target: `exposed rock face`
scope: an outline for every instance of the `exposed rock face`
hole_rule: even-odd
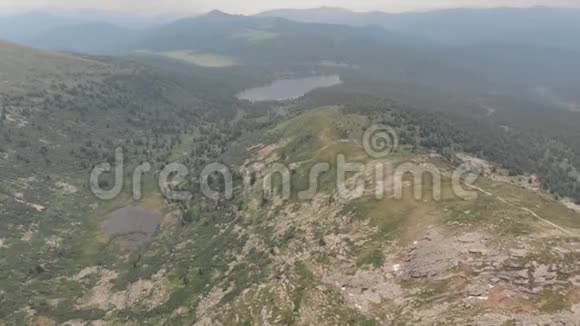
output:
[[[538,249],[525,242],[513,242],[507,248],[499,246],[490,235],[480,232],[471,232],[454,235],[430,226],[421,237],[403,251],[402,262],[399,272],[393,273],[396,282],[402,280],[411,280],[420,286],[429,288],[435,284],[442,284],[441,288],[424,299],[417,299],[421,292],[403,290],[403,295],[408,299],[399,307],[408,315],[412,315],[407,322],[419,325],[430,325],[441,321],[441,317],[445,316],[446,322],[460,324],[492,325],[512,322],[518,325],[554,324],[571,325],[578,320],[576,308],[572,307],[572,313],[566,309],[550,314],[539,314],[534,312],[538,306],[538,301],[542,304],[555,300],[555,305],[565,307],[565,296],[580,297],[580,278],[578,265],[568,260],[570,252],[564,253],[564,257],[556,254],[552,257],[538,255]],[[495,314],[470,314],[482,308],[501,313]],[[563,295],[562,300],[550,295]],[[544,248],[545,252],[552,252],[551,248]],[[515,311],[528,311],[520,313],[512,313]],[[419,306],[409,305],[410,301]]]
[[[435,230],[431,229],[426,232],[423,238],[415,242],[413,246],[409,249],[406,260],[402,267],[402,270],[404,274],[416,279],[425,278],[444,278],[448,276],[451,269],[457,266],[460,253],[453,240],[445,237]]]
[[[431,279],[444,279],[452,275],[451,271],[463,264],[469,263],[477,269],[495,265],[504,258],[487,247],[489,236],[482,233],[473,232],[463,234],[457,237],[453,237],[438,230],[430,227],[425,233],[424,237],[414,242],[413,246],[409,248],[405,262],[402,268],[405,274],[416,279],[426,278]]]
[[[399,285],[395,283],[390,274],[386,274],[381,270],[366,271],[358,270],[355,275],[349,276],[338,273],[332,275],[326,276],[325,281],[330,284],[334,284],[342,293],[346,301],[350,303],[359,310],[363,312],[369,312],[373,304],[379,304],[385,300],[392,300],[402,304],[403,291]]]
[[[165,272],[163,269],[153,276],[151,280],[139,280],[130,284],[126,290],[115,292],[113,289],[113,281],[118,277],[118,273],[105,269],[91,267],[83,270],[74,278],[79,280],[92,274],[96,274],[99,278],[98,283],[86,297],[79,301],[78,307],[82,309],[96,308],[104,310],[111,309],[123,309],[137,304],[141,304],[152,309],[166,302],[169,298],[169,294],[167,280],[162,276]]]

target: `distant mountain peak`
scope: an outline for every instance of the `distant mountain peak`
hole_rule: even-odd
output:
[[[211,17],[229,17],[234,16],[223,11],[219,10],[215,9],[217,10],[213,10],[207,13],[206,16]]]
[[[311,10],[318,11],[327,11],[344,12],[351,12],[353,11],[343,8],[339,7],[327,6],[320,6],[322,7],[314,8]]]

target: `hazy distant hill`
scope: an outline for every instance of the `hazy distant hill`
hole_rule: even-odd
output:
[[[556,91],[563,88],[567,94],[579,83],[580,67],[573,37],[564,45],[567,33],[580,23],[573,19],[580,11],[576,10],[543,8],[470,10],[464,9],[409,14],[357,13],[335,8],[322,8],[314,10],[280,10],[256,16],[231,15],[220,11],[214,11],[205,15],[181,19],[170,23],[139,30],[103,23],[82,23],[53,26],[26,43],[36,47],[77,52],[116,54],[132,54],[141,53],[195,64],[201,62],[205,66],[238,67],[276,74],[318,71],[340,72],[360,80],[375,80],[427,86],[453,92],[470,90],[472,94],[493,92],[528,91],[539,87]],[[56,24],[57,18],[44,18],[45,25]],[[559,38],[534,36],[556,33]],[[299,21],[319,21],[331,24],[297,22]],[[495,23],[479,28],[492,18]],[[534,21],[547,22],[533,27]],[[557,31],[566,27],[566,33]],[[552,49],[557,45],[561,47],[557,51]],[[272,17],[268,15],[283,16],[287,18]]]
[[[580,41],[577,36],[580,32],[580,9],[535,7],[527,9],[498,8],[490,9],[456,9],[417,13],[390,14],[378,12],[360,13],[334,8],[323,8],[308,10],[276,10],[263,13],[259,16],[272,16],[307,22],[338,23],[359,26],[373,24],[382,26],[389,29],[401,31],[451,45],[487,44],[488,43],[519,44],[580,49]]]
[[[323,8],[310,11],[278,11],[256,16],[232,15],[219,11],[141,30],[134,30],[102,23],[69,25],[51,28],[32,43],[38,47],[79,52],[125,54],[145,53],[192,63],[199,62],[200,55],[208,66],[235,66],[270,71],[274,74],[290,71],[313,71],[332,68],[362,80],[383,80],[434,87],[448,91],[469,90],[476,93],[507,91],[513,87],[526,90],[544,86],[554,90],[570,84],[577,85],[580,72],[576,50],[563,48],[556,51],[547,45],[528,44],[515,33],[495,33],[496,37],[511,37],[521,41],[511,43],[478,35],[506,28],[508,17],[512,17],[513,26],[526,26],[530,15],[548,17],[550,12],[561,12],[571,16],[578,11],[540,8],[526,10],[508,9],[478,10],[453,10],[428,13],[395,15],[380,13],[359,14],[340,9]],[[480,17],[497,17],[497,24],[484,30],[476,29],[477,18],[467,21],[469,16]],[[570,20],[561,20],[556,24],[539,26],[547,36],[557,27],[576,23]],[[329,24],[299,22],[266,15],[278,15],[301,20],[316,20],[333,22]],[[457,28],[450,32],[444,30],[462,22],[467,28]],[[381,26],[362,26],[373,22],[382,22]],[[532,30],[523,28],[520,33],[527,33]],[[444,24],[437,20],[448,17]],[[435,24],[437,28],[430,28],[428,24]],[[451,36],[456,37],[456,41],[450,41]]]
[[[419,49],[431,48],[432,44],[419,38],[410,37],[404,33],[388,31],[380,27],[358,27],[310,23],[301,23],[278,18],[230,15],[220,12],[213,12],[204,16],[185,19],[148,31],[133,43],[128,42],[127,51],[142,50],[159,53],[184,50],[223,55],[236,59],[240,66],[253,66],[270,69],[275,72],[295,71],[299,69],[309,71],[329,70],[329,66],[343,70],[345,74],[355,74],[364,79],[389,80],[442,85],[451,85],[455,88],[481,88],[483,81],[476,75],[462,68],[457,68]]]
[[[314,22],[336,24],[346,24],[356,26],[362,26],[375,24],[379,24],[390,14],[377,12],[378,13],[360,13],[337,7],[319,7],[321,8],[305,9],[278,9],[264,12],[257,15],[257,16],[268,17],[277,17],[289,19],[302,22]]]
[[[27,13],[19,15],[3,17],[0,17],[0,39],[4,39],[22,43],[29,43],[35,39],[41,34],[53,28],[64,25],[80,23],[81,21],[74,19],[68,19],[63,17],[42,13]]]
[[[52,28],[35,37],[30,43],[36,47],[58,50],[64,50],[89,53],[95,53],[108,52],[119,47],[129,40],[136,36],[138,32],[131,29],[106,23],[87,23],[83,24],[76,24],[64,25]]]
[[[392,29],[376,26],[350,26],[334,24],[302,23],[275,17],[229,15],[216,11],[204,16],[184,19],[146,32],[141,38],[131,45],[132,49],[146,49],[156,51],[168,51],[186,49],[218,53],[236,57],[244,64],[268,65],[311,64],[323,61],[341,63],[357,67],[356,72],[366,79],[392,80],[434,85],[440,88],[461,88],[470,86],[481,90],[492,85],[503,91],[507,84],[525,87],[550,86],[564,82],[578,83],[580,67],[576,59],[578,55],[575,49],[562,48],[555,50],[547,45],[527,44],[524,37],[518,44],[476,36],[479,30],[465,31],[458,27],[455,31],[459,39],[464,33],[466,41],[454,43],[443,39],[451,34],[442,33],[437,41],[425,41],[431,38],[426,32],[435,33],[432,28],[425,28],[425,33],[420,35],[416,27],[404,29],[405,26],[426,26],[429,21],[440,27],[436,17],[451,16],[448,25],[458,22],[463,15],[497,16],[499,22],[495,29],[505,28],[502,17],[513,16],[514,26],[529,24],[527,16],[550,12],[550,9],[537,8],[528,10],[505,9],[489,10],[462,10],[416,14],[392,15],[377,13],[365,14],[371,17],[396,17],[395,21],[385,21]],[[324,8],[307,13],[330,17],[349,17],[349,11]],[[543,34],[549,34],[556,26],[546,26]],[[471,43],[466,42],[469,32],[474,34]],[[497,33],[497,37],[507,34],[511,37],[517,38],[516,34]],[[576,22],[562,20],[561,24]],[[571,9],[569,15],[579,12]],[[475,27],[477,19],[470,24]],[[357,13],[350,14],[359,17]]]
[[[529,85],[548,85],[554,82],[562,82],[576,84],[580,81],[580,52],[575,50],[557,49],[536,46],[498,45],[488,44],[490,45],[481,45],[450,47],[437,52],[437,56],[458,67],[476,72],[489,80],[504,81]]]
[[[331,42],[337,43],[356,38],[371,41],[381,41],[400,46],[404,45],[413,46],[422,45],[426,41],[398,32],[392,32],[376,27],[368,27],[354,28],[342,25],[310,24],[299,23],[279,18],[259,17],[236,15],[231,15],[218,11],[214,11],[206,15],[184,19],[144,32],[138,43],[143,46],[158,49],[190,48],[197,49],[232,49],[257,47],[274,44],[278,47],[291,46],[281,41],[291,41],[302,40],[306,42],[311,38],[327,38],[326,43]],[[311,47],[302,51],[315,52]]]
[[[76,50],[84,49],[90,42],[98,42],[109,33],[122,32],[116,38],[125,35],[121,28],[132,29],[149,28],[153,26],[171,21],[172,17],[157,16],[151,17],[103,11],[89,10],[77,10],[52,13],[42,11],[0,16],[0,39],[8,40],[37,47],[58,48],[73,48],[73,44],[78,44]],[[92,50],[95,46],[88,46],[87,50]],[[71,44],[66,43],[65,40],[70,40]],[[79,36],[72,37],[72,33]],[[61,37],[60,33],[65,33]]]
[[[491,9],[457,9],[415,13],[394,14],[379,12],[360,13],[338,8],[326,7],[306,10],[287,9],[268,11],[253,18],[277,17],[302,22],[349,25],[358,27],[377,25],[399,35],[399,41],[406,40],[410,43],[430,41],[448,46],[458,46],[482,44],[519,45],[580,49],[580,9],[573,9],[538,7],[526,9],[497,8]],[[214,28],[228,20],[229,28],[236,27],[243,28],[249,21],[248,17],[230,15],[217,11],[207,15],[179,20],[168,24],[169,17],[144,17],[96,12],[82,12],[75,16],[69,13],[53,14],[38,12],[0,18],[0,38],[6,39],[34,46],[92,51],[94,46],[86,47],[86,37],[100,44],[111,44],[103,39],[110,34],[116,34],[113,39],[125,38],[126,31],[112,31],[112,25],[124,28],[146,27],[140,38],[151,39],[160,36],[167,37],[166,44],[178,39],[208,42],[217,41],[214,37],[224,36],[217,30],[200,30],[199,28]],[[76,47],[72,45],[63,46],[70,37],[71,43],[80,44]],[[63,26],[75,29],[74,33],[65,31]],[[73,36],[80,33],[85,39]],[[131,37],[134,45],[138,38]],[[49,35],[62,33],[66,36]],[[37,41],[46,37],[46,42]],[[91,26],[80,27],[83,23]]]

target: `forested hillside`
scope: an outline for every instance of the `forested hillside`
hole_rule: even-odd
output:
[[[100,229],[98,217],[116,203],[96,202],[88,182],[92,168],[99,163],[115,163],[115,149],[123,149],[127,176],[133,167],[142,162],[152,163],[151,174],[147,176],[147,189],[154,189],[153,177],[166,163],[182,158],[182,151],[197,148],[195,158],[186,160],[191,166],[216,159],[225,149],[227,144],[241,135],[241,127],[228,124],[237,114],[233,98],[223,97],[221,101],[212,100],[212,96],[204,91],[213,88],[196,76],[172,78],[164,68],[157,69],[131,60],[46,52],[3,42],[0,46],[0,117],[0,166],[2,173],[0,188],[0,258],[2,262],[1,319],[19,323],[24,320],[19,312],[27,306],[37,311],[46,309],[46,293],[74,293],[79,289],[62,287],[58,278],[99,255],[111,257],[112,252],[102,252],[95,244],[94,234]],[[100,186],[108,189],[113,186],[113,174],[107,174],[100,179]],[[70,311],[73,302],[64,302],[55,312]],[[125,193],[120,200],[128,198]]]

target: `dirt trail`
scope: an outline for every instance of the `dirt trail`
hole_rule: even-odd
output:
[[[427,207],[421,206],[414,209],[408,218],[406,222],[405,233],[402,241],[413,243],[412,242],[416,241],[425,236],[425,233],[432,224],[433,218],[429,213]]]
[[[512,202],[502,197],[489,192],[477,186],[468,184],[466,183],[462,183],[466,186],[471,189],[473,189],[483,193],[489,196],[493,197],[501,202],[516,208],[531,215],[536,218],[542,222],[555,228],[567,235],[572,236],[578,236],[577,232],[573,232],[562,227],[542,217],[532,210],[526,207],[523,207]]]

